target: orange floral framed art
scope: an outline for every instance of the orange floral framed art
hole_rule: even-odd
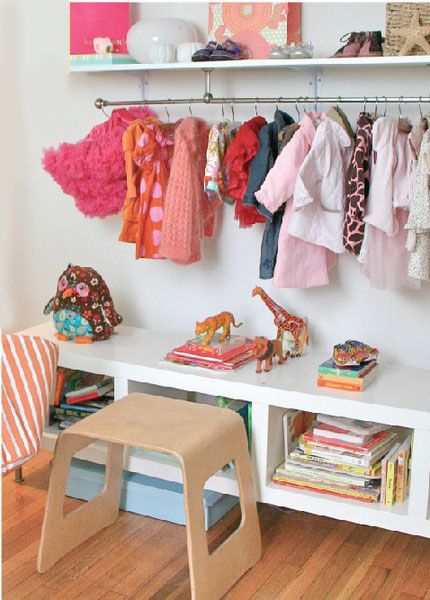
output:
[[[209,39],[222,43],[227,39],[231,39],[241,45],[246,53],[245,58],[260,59],[267,58],[268,54],[274,47],[292,43],[301,43],[301,3],[294,2],[290,3],[255,2],[251,3],[241,2],[214,3],[209,3]]]

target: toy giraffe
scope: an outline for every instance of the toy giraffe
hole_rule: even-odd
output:
[[[281,339],[284,332],[288,332],[294,337],[295,355],[301,357],[304,353],[309,340],[307,324],[306,320],[300,318],[289,313],[272,300],[261,287],[256,286],[252,292],[252,296],[259,295],[265,304],[274,315],[274,323],[277,328],[277,338]]]

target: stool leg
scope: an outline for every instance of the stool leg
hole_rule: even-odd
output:
[[[66,490],[69,465],[75,453],[95,441],[94,439],[78,435],[69,434],[65,431],[59,437],[57,441],[50,479],[48,494],[37,562],[37,571],[44,573],[62,557],[101,529],[113,523],[118,515],[122,481],[123,453],[123,445],[110,443],[108,449],[105,484],[101,494],[86,503],[70,514],[64,516],[64,498]]]
[[[252,476],[252,471],[245,431],[241,423],[233,436],[233,445],[220,440],[219,447],[205,453],[205,458],[200,457],[198,463],[190,461],[184,463],[184,497],[187,519],[187,539],[192,596],[193,600],[219,600],[237,581],[247,570],[256,564],[261,557],[261,537]],[[203,498],[204,482],[218,469],[232,459],[235,461],[242,516],[241,522],[237,530],[209,556],[206,534],[204,527]],[[225,450],[230,445],[230,456]],[[204,461],[204,474],[202,474],[202,465]]]

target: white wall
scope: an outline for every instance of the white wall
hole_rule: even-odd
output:
[[[6,185],[2,185],[0,321],[7,332],[43,321],[43,305],[53,295],[58,276],[69,262],[93,266],[105,277],[126,324],[139,325],[162,330],[192,330],[196,320],[223,309],[232,310],[249,334],[275,335],[272,317],[259,299],[251,298],[250,293],[258,281],[259,251],[262,229],[240,230],[232,217],[232,209],[226,206],[219,236],[205,245],[205,259],[197,265],[182,267],[163,261],[134,261],[132,247],[116,241],[120,226],[120,216],[99,220],[85,218],[75,209],[73,199],[62,194],[61,190],[40,167],[42,148],[82,138],[92,126],[105,118],[91,106],[97,96],[113,99],[139,97],[139,77],[132,74],[68,74],[68,12],[66,2],[55,0],[4,0],[0,5],[0,22],[2,39],[9,52],[2,69],[2,97],[4,101],[2,146],[6,151]],[[375,290],[371,288],[351,256],[342,256],[330,287],[309,290],[278,290],[269,282],[261,283],[267,292],[291,311],[309,316],[314,346],[329,355],[333,344],[349,337],[355,337],[379,346],[386,360],[429,368],[428,336],[430,332],[429,289],[427,284],[420,292]],[[333,53],[339,45],[339,36],[350,31],[383,29],[385,5],[380,3],[310,3],[303,6],[303,38],[313,40],[319,57]],[[324,94],[341,95],[428,94],[429,88],[428,67],[408,69],[336,69],[325,73],[323,88]],[[308,75],[291,71],[236,72],[214,75],[214,93],[220,95],[304,95],[309,93]],[[153,97],[198,96],[202,95],[203,75],[192,73],[151,73],[149,93]],[[206,30],[207,4],[154,4],[144,5],[142,15],[161,14],[192,17],[202,32]],[[194,108],[194,114],[210,119],[220,114],[219,106]],[[238,116],[244,119],[253,115],[253,106],[237,109]],[[187,114],[187,108],[171,108],[171,119]],[[265,116],[270,117],[274,107],[260,108]],[[349,111],[352,119],[357,112],[357,107]],[[397,107],[389,108],[395,115]]]

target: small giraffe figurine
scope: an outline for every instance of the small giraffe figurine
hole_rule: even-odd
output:
[[[295,352],[294,356],[302,356],[305,352],[306,347],[309,342],[309,335],[306,320],[300,318],[289,313],[273,301],[262,288],[257,286],[252,290],[252,296],[259,295],[265,304],[274,315],[274,323],[277,328],[277,338],[281,339],[283,335],[283,332],[288,332],[294,337]]]

